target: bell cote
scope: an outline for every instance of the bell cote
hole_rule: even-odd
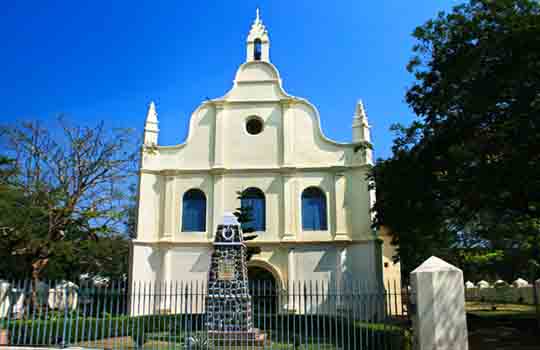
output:
[[[256,17],[254,22],[251,27],[250,31],[248,35],[247,40],[246,62],[259,61],[269,62],[269,40],[268,33],[260,17],[259,9],[257,7],[256,13]]]

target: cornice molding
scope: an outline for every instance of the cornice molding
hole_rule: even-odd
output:
[[[195,174],[208,174],[217,175],[232,174],[255,173],[289,174],[293,174],[305,172],[328,172],[341,174],[349,170],[368,169],[372,166],[369,164],[361,164],[359,165],[349,165],[319,166],[290,166],[268,167],[264,168],[260,167],[234,168],[220,167],[188,169],[163,169],[159,170],[149,169],[140,169],[140,174],[150,174],[164,176],[175,176]]]
[[[318,245],[326,245],[330,244],[335,245],[346,245],[344,246],[359,244],[368,244],[372,242],[377,242],[377,238],[364,240],[354,239],[345,240],[343,239],[319,240],[292,240],[270,241],[252,241],[246,242],[246,246],[279,246],[284,247],[295,246]],[[182,246],[187,247],[192,246],[196,247],[205,246],[210,248],[213,246],[213,242],[209,240],[193,241],[187,241],[167,240],[163,239],[159,240],[134,240],[130,240],[132,245],[141,246]]]

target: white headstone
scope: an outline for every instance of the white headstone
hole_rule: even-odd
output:
[[[78,286],[72,282],[68,281],[63,281],[49,292],[49,297],[48,299],[49,307],[53,309],[58,309],[62,310],[66,308],[72,311],[76,309],[78,304]]]
[[[13,297],[13,301],[12,312],[17,315],[23,315],[24,311],[25,301],[25,294],[23,289],[18,288],[14,288],[11,290],[11,294]]]
[[[10,297],[10,290],[11,286],[9,282],[2,280],[0,280],[0,318],[4,318],[7,317],[11,304]]]
[[[468,289],[471,289],[476,287],[474,283],[470,281],[468,281],[465,283],[465,287]]]
[[[468,350],[468,345],[463,274],[461,270],[437,257],[432,256],[411,273],[411,281],[413,288],[413,298],[416,309],[413,318],[415,333],[416,350]]]
[[[504,287],[508,286],[508,283],[506,281],[502,280],[498,279],[500,280],[495,281],[493,285],[495,287]]]
[[[525,280],[521,278],[517,278],[512,284],[515,288],[524,288],[529,286],[529,283]]]
[[[110,283],[110,278],[102,276],[94,276],[92,279],[93,286],[100,288],[102,288],[107,287]]]
[[[483,280],[482,280],[477,283],[478,288],[489,288],[490,286],[490,285],[487,281]]]

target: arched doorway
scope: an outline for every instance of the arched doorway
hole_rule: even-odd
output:
[[[278,308],[278,301],[279,283],[274,276],[274,273],[260,264],[248,265],[248,272],[249,288],[252,301],[252,307],[254,318],[253,317],[255,325],[262,320],[269,317],[277,312]]]

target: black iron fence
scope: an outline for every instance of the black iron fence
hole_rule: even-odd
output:
[[[249,317],[254,328],[246,332],[227,328],[228,319],[223,319],[223,329],[209,331],[206,322],[208,315],[206,285],[201,281],[177,282],[137,282],[133,283],[113,282],[103,286],[79,286],[63,283],[40,283],[37,287],[27,280],[2,286],[0,297],[0,345],[19,346],[71,346],[116,349],[130,348],[235,349],[253,348],[276,349],[410,349],[412,336],[407,306],[410,295],[395,284],[375,289],[352,283],[340,288],[316,281],[296,282],[281,288],[265,281],[252,283],[249,289],[251,306]],[[238,298],[223,291],[224,298]],[[234,318],[234,312],[222,312]]]

